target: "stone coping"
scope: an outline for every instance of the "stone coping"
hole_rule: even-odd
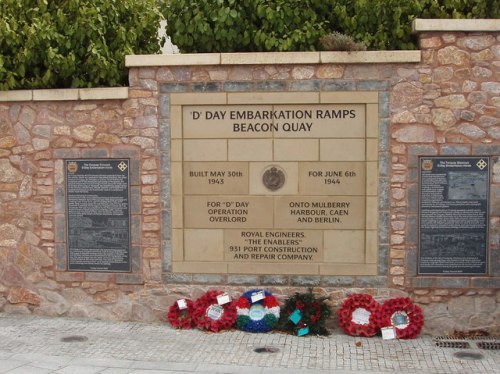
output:
[[[249,65],[272,64],[310,64],[333,63],[349,63],[353,64],[376,63],[419,63],[421,60],[421,51],[417,50],[410,51],[373,51],[351,52],[276,52],[222,53],[178,54],[148,55],[127,55],[125,61],[126,67],[166,66],[209,65]]]
[[[489,32],[500,31],[500,19],[415,19],[412,23],[413,33],[428,32],[453,31],[474,32],[485,31]]]
[[[128,93],[129,87],[112,87],[110,88],[93,88],[71,89],[50,89],[28,90],[22,90],[0,91],[0,102],[23,101],[65,101],[88,100],[101,100],[126,99],[129,97]]]

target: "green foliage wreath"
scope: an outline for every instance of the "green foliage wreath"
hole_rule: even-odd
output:
[[[296,293],[287,299],[281,310],[281,315],[278,327],[283,330],[289,331],[300,336],[301,329],[308,329],[307,334],[320,335],[328,335],[329,333],[326,327],[326,322],[331,314],[330,307],[324,302],[329,298],[325,297],[319,297],[312,292],[312,288],[305,293]],[[294,313],[300,315],[300,319],[294,321],[290,318]]]

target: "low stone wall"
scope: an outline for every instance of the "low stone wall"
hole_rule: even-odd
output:
[[[169,306],[180,296],[194,299],[210,288],[224,289],[234,297],[257,285],[283,297],[312,286],[319,293],[329,296],[335,308],[347,295],[358,292],[372,293],[378,300],[408,295],[425,310],[426,332],[440,334],[457,329],[485,328],[498,332],[500,313],[500,85],[500,25],[496,19],[487,31],[480,28],[461,30],[461,23],[428,26],[422,19],[416,26],[419,32],[421,51],[395,52],[322,52],[279,54],[227,54],[152,56],[128,56],[130,87],[117,89],[12,91],[0,93],[0,310],[4,312],[126,320],[155,321],[161,319]],[[171,95],[207,93],[216,94],[234,92],[262,94],[345,92],[379,92],[379,218],[377,275],[361,275],[205,274],[172,272],[172,260],[170,168]],[[489,271],[487,276],[422,276],[417,274],[418,220],[418,155],[491,156]],[[131,226],[131,273],[67,272],[65,198],[63,160],[75,158],[109,158],[130,158]]]

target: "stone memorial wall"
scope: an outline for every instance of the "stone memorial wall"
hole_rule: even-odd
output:
[[[130,86],[119,88],[17,91],[0,92],[0,308],[1,312],[127,320],[158,321],[177,297],[196,298],[209,289],[223,289],[234,297],[251,288],[267,288],[280,298],[311,286],[320,294],[328,296],[334,309],[352,292],[367,292],[379,299],[408,295],[425,310],[425,331],[440,334],[457,329],[486,328],[498,331],[500,312],[500,22],[496,20],[417,20],[414,25],[420,40],[420,51],[267,53],[127,56]],[[456,234],[457,226],[468,226]]]

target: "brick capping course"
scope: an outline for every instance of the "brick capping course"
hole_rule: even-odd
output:
[[[126,67],[167,66],[190,66],[213,65],[260,65],[271,64],[275,65],[337,63],[350,63],[354,64],[377,63],[419,63],[421,60],[421,53],[418,49],[411,51],[373,51],[351,52],[260,52],[235,53],[216,53],[182,54],[144,55],[127,55],[125,58]]]
[[[415,19],[412,23],[412,28],[414,33],[423,32],[429,32],[436,31],[434,32],[451,31],[463,32],[486,31],[491,32],[500,31],[500,19]]]
[[[22,90],[0,91],[0,102],[29,101],[57,101],[100,100],[127,99],[129,98],[128,87],[107,87],[103,88],[92,88],[70,89],[49,89],[27,90]]]

